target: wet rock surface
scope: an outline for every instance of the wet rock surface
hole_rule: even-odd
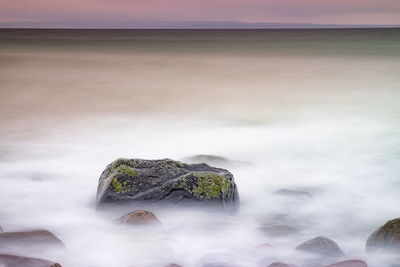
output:
[[[7,232],[0,233],[0,251],[8,250],[13,249],[41,250],[51,248],[65,248],[63,242],[52,233],[46,230],[35,230],[31,231]]]
[[[387,222],[373,233],[367,240],[366,245],[366,252],[372,252],[382,250],[388,250],[393,252],[400,253],[400,218],[396,218]]]
[[[333,257],[335,258],[344,257],[345,255],[338,245],[333,241],[325,237],[321,236],[314,238],[303,243],[297,246],[296,249],[300,251],[326,257]]]
[[[150,211],[142,210],[138,210],[129,213],[121,217],[115,221],[117,223],[129,225],[150,225],[161,224],[157,217],[151,212]]]
[[[58,263],[53,262],[48,260],[36,258],[32,258],[13,255],[5,254],[0,254],[0,266],[9,267],[60,267],[62,266]]]
[[[220,205],[227,209],[233,210],[237,208],[239,200],[238,191],[232,174],[228,171],[224,169],[211,167],[206,164],[187,164],[168,159],[156,160],[130,159],[118,159],[106,167],[99,180],[97,195],[97,205],[99,206],[105,203],[130,203],[134,202],[145,203],[188,203],[205,204],[215,206]]]

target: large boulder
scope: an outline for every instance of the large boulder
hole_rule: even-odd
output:
[[[303,243],[297,246],[296,249],[305,252],[309,253],[326,257],[341,257],[345,256],[343,252],[337,244],[333,241],[325,237],[321,236],[314,238]]]
[[[366,248],[367,252],[372,252],[383,249],[386,250],[390,250],[396,252],[400,252],[400,218],[396,218],[387,222],[373,233],[367,240],[366,244]]]
[[[34,230],[32,231],[7,232],[0,233],[0,251],[7,251],[11,249],[36,250],[41,250],[59,248],[64,248],[64,245],[61,240],[57,238],[54,234],[46,230]]]
[[[58,263],[42,259],[25,257],[6,254],[0,254],[0,266],[9,267],[60,267],[62,266]]]
[[[99,180],[97,194],[97,206],[101,205],[105,203],[126,202],[139,202],[154,203],[167,202],[184,203],[188,202],[195,203],[205,203],[221,205],[226,208],[233,209],[238,206],[238,191],[232,174],[228,170],[211,167],[206,164],[187,164],[168,159],[156,160],[130,159],[117,159],[106,167]]]

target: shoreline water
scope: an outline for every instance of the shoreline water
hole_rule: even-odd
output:
[[[208,32],[199,37],[195,31],[183,35],[152,31],[139,36],[123,33],[106,31],[115,38],[108,39],[100,30],[97,36],[85,35],[63,37],[64,30],[41,39],[33,32],[12,37],[0,29],[0,80],[2,96],[0,100],[0,182],[0,225],[7,231],[45,227],[55,233],[68,247],[62,252],[50,251],[39,256],[59,261],[64,266],[162,266],[176,261],[184,266],[199,266],[214,257],[230,260],[240,266],[266,266],[274,261],[301,262],[308,258],[294,249],[298,244],[322,234],[337,242],[348,258],[366,260],[371,267],[381,267],[388,261],[386,256],[372,256],[365,253],[365,242],[369,235],[388,220],[399,216],[397,209],[400,167],[399,149],[400,51],[398,30],[371,31],[366,35],[344,30],[336,41],[332,31],[297,31],[298,36],[289,31],[258,31],[256,35]],[[123,212],[100,213],[95,211],[96,183],[107,164],[120,157],[154,159],[169,158],[180,160],[198,154],[209,154],[249,163],[228,168],[234,174],[241,200],[241,208],[236,216],[192,211],[153,209],[165,229],[156,233],[116,227],[113,223]],[[297,235],[272,238],[261,229],[279,215],[285,215],[290,225],[300,231]],[[275,196],[273,192],[285,188],[307,191],[315,197],[309,201]],[[258,247],[266,243],[273,245],[271,250]]]

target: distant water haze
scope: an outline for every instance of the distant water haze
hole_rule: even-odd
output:
[[[200,266],[209,260],[231,261],[238,266],[266,266],[275,260],[301,265],[310,258],[294,250],[297,245],[321,234],[335,240],[349,258],[366,260],[373,267],[384,267],[390,257],[368,256],[365,252],[365,241],[370,234],[386,221],[399,216],[397,205],[400,187],[400,138],[400,29],[305,29],[298,30],[0,30],[0,180],[0,225],[6,230],[48,228],[63,240],[67,248],[64,252],[55,251],[30,255],[59,260],[64,266],[162,266],[174,262],[187,266]],[[164,228],[149,233],[115,226],[112,221],[122,215],[122,211],[98,212],[94,207],[98,178],[108,163],[119,157],[156,159],[161,158],[181,159],[197,154],[210,154],[226,157],[236,162],[247,163],[227,166],[236,178],[242,206],[236,215],[231,215],[198,211],[153,209]],[[269,236],[262,229],[262,225],[278,215],[284,215],[292,226],[299,230],[297,234],[283,237]],[[308,192],[314,196],[311,200],[285,198],[273,195],[275,191],[289,188]],[[274,249],[266,251],[258,246],[265,243],[271,244]]]

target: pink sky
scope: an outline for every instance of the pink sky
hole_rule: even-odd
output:
[[[263,22],[299,22],[345,24],[400,24],[400,0],[70,0],[66,1],[52,0],[0,0],[0,22],[31,21],[63,21],[86,20],[97,20],[108,21],[112,20],[129,21],[139,20],[152,21],[224,21]]]

